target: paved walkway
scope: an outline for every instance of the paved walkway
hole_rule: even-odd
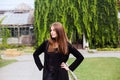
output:
[[[92,50],[91,53],[87,53],[89,52],[85,50],[80,50],[80,51],[83,55],[83,56],[88,58],[97,57],[115,57],[120,58],[120,51],[98,51]]]
[[[14,63],[13,63],[4,67],[0,68],[0,80],[42,80],[42,71],[39,71],[36,66],[33,60],[33,59],[32,55],[21,55],[23,56],[14,57],[14,59],[17,59],[19,61]],[[4,57],[6,59],[12,59],[12,58],[8,58]]]
[[[39,71],[36,66],[33,60],[33,59],[32,55],[21,55],[23,56],[13,57],[15,58],[10,58],[2,56],[4,59],[16,59],[19,61],[12,64],[8,65],[4,67],[0,68],[0,80],[42,80],[42,71]],[[80,50],[80,51],[83,55],[85,57],[90,57],[88,58],[93,57],[115,57],[120,58],[120,51],[116,52],[107,51],[105,52],[100,51],[102,52],[92,51],[95,53],[88,53],[88,52],[84,50]],[[43,59],[43,55],[39,56]],[[69,56],[72,57],[74,56]]]

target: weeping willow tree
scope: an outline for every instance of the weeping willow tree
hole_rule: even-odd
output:
[[[75,35],[77,34],[79,38],[82,38],[83,33],[84,33],[87,40],[89,42],[90,48],[105,47],[117,47],[118,41],[118,32],[117,11],[116,0],[77,0],[35,0],[35,8],[34,17],[35,15],[34,27],[36,39],[37,40],[36,43],[37,46],[41,44],[45,39],[49,37],[49,27],[51,23],[58,21],[62,23],[67,33],[68,37],[70,41],[73,41],[73,39],[77,40],[77,38]]]
[[[97,36],[100,38],[96,40],[97,46],[102,47],[117,47],[118,41],[118,19],[117,15],[118,17],[117,13],[118,15],[117,8],[117,1],[115,0],[106,0],[102,1],[98,0],[97,3],[97,9],[98,15],[97,13],[98,17],[98,28],[99,26],[97,34]]]

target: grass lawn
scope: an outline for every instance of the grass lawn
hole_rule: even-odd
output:
[[[85,58],[84,60],[80,65],[74,72],[76,75],[78,79],[79,80],[120,80],[120,58]],[[69,64],[75,59],[71,58],[73,59],[69,59],[68,64]]]
[[[18,60],[4,60],[0,58],[0,68],[7,65],[17,61]]]

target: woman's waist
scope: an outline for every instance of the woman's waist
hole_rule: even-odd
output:
[[[55,71],[59,69],[60,68],[62,67],[59,65],[50,65],[46,67],[48,68],[47,69],[50,71]]]

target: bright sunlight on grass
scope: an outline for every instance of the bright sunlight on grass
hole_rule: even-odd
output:
[[[120,59],[118,58],[85,58],[84,60],[80,65],[74,72],[78,78],[78,80],[120,80]],[[69,60],[68,63],[69,64],[74,60],[73,58]]]

